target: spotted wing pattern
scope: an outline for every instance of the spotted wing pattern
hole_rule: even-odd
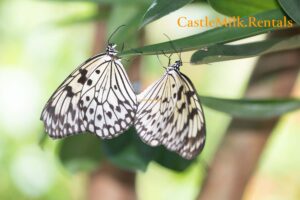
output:
[[[130,123],[133,121],[132,113],[135,113],[136,105],[136,97],[133,91],[126,74],[120,61],[105,53],[96,56],[89,59],[77,68],[61,85],[55,92],[48,101],[43,110],[41,118],[44,122],[46,131],[52,138],[61,138],[70,135],[76,134],[85,131],[89,131],[95,133],[101,137],[106,138],[110,138],[119,134],[124,130],[128,128]],[[101,119],[99,112],[105,113]],[[111,131],[111,126],[114,126],[114,132]],[[117,89],[111,88],[116,86]],[[105,134],[109,131],[109,135]],[[115,118],[119,119],[116,122]]]
[[[186,76],[177,70],[174,69],[166,72],[166,74],[158,81],[149,87],[142,93],[138,97],[138,108],[135,120],[135,126],[139,135],[144,142],[152,146],[163,145],[168,149],[176,152],[183,157],[190,160],[200,153],[204,146],[205,140],[205,121],[202,108],[192,83]]]
[[[129,128],[133,123],[137,106],[136,97],[126,73],[122,65],[119,60],[115,60],[115,61],[107,63],[105,67],[97,69],[90,77],[87,81],[82,90],[82,96],[80,102],[81,113],[83,117],[85,126],[89,131],[94,133],[103,138],[112,138],[120,134]]]

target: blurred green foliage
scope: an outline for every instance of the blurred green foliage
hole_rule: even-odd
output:
[[[140,27],[141,28],[154,21],[172,12],[173,11],[177,10],[189,3],[190,3],[194,0],[178,0],[174,2],[173,0],[154,0],[148,9],[146,13],[143,18],[143,20]]]
[[[216,10],[221,13],[230,16],[247,16],[251,15],[268,10],[270,10],[278,8],[278,4],[277,0],[229,0],[225,1],[219,0],[208,0],[209,4]]]
[[[191,1],[183,1],[173,2],[171,7],[164,5],[164,9],[148,9],[154,3],[149,0],[95,0],[85,1],[59,0],[19,2],[21,1],[0,1],[0,27],[1,93],[4,91],[0,101],[2,117],[0,123],[1,132],[0,139],[0,161],[1,165],[0,178],[0,199],[84,199],[84,177],[79,172],[92,170],[100,166],[102,159],[107,159],[116,165],[124,169],[135,171],[148,169],[147,173],[140,174],[140,186],[155,182],[155,177],[162,182],[166,181],[166,186],[173,189],[147,195],[146,187],[139,190],[143,194],[143,199],[158,199],[164,192],[175,199],[184,196],[193,196],[201,181],[194,177],[204,177],[204,172],[199,170],[203,163],[184,160],[174,153],[167,151],[162,147],[152,148],[141,142],[133,128],[119,137],[108,141],[102,141],[93,135],[87,134],[67,138],[59,142],[45,141],[44,152],[37,147],[37,136],[42,133],[42,123],[38,122],[40,111],[48,96],[74,67],[90,55],[90,44],[93,44],[93,22],[99,21],[106,22],[108,35],[120,25],[127,25],[114,36],[113,41],[120,46],[126,41],[124,54],[155,54],[174,51],[169,41],[139,48],[140,35],[144,32],[146,40],[152,35],[157,34],[157,29],[147,28],[164,16],[175,11]],[[215,98],[203,96],[201,101],[209,107],[237,117],[257,117],[262,114],[266,117],[273,117],[299,108],[299,100],[252,100]],[[199,50],[206,48],[212,49],[227,48],[227,43],[270,31],[276,31],[276,28],[239,29],[222,27],[171,41],[180,51]],[[212,1],[208,1],[216,11],[228,15],[249,15],[255,13],[259,19],[280,19],[287,14],[299,24],[298,15],[293,6],[281,5],[286,13],[283,13],[275,1],[225,1]],[[226,129],[229,118],[205,107],[209,138],[207,146],[201,157],[209,162]],[[230,73],[238,71],[247,74],[243,69],[235,69],[223,64],[229,70],[218,69],[210,76],[195,75],[197,79],[210,79],[212,84],[219,77],[233,79]],[[201,95],[206,87],[210,91],[217,91],[233,89],[219,82],[214,86],[195,84]],[[285,50],[293,45],[287,44],[277,47],[276,51]],[[297,147],[294,143],[287,154],[292,155]],[[283,146],[274,150],[276,156],[283,152]],[[243,85],[247,80],[239,81],[239,90],[244,89]],[[241,91],[231,92],[233,98],[240,95]],[[299,127],[294,125],[291,132],[299,132]],[[264,48],[270,41],[259,42]],[[246,56],[252,48],[244,48]],[[152,59],[148,67],[157,65]],[[209,60],[209,62],[218,61],[218,56]],[[261,51],[257,51],[250,56],[260,55]],[[292,141],[298,140],[298,136],[294,135]],[[280,169],[273,169],[279,171],[286,166],[282,164]],[[141,25],[148,25],[139,31]],[[273,167],[268,164],[267,171]],[[203,69],[199,66],[197,72]],[[70,172],[78,174],[71,176]],[[192,79],[196,83],[200,80]],[[291,141],[287,139],[285,145]],[[292,160],[284,163],[293,163]]]
[[[300,12],[299,14],[300,6],[300,1],[296,0],[284,1],[286,0],[278,0],[279,3],[284,11],[298,24],[300,24]]]
[[[215,62],[245,58],[247,58],[260,55],[259,56],[267,54],[274,52],[292,49],[296,49],[300,47],[299,35],[295,36],[286,38],[268,39],[261,41],[243,44],[233,45],[227,45],[229,44],[221,45],[215,45],[211,47],[204,50],[199,50],[193,54],[191,58],[191,62],[195,64],[203,64]]]
[[[181,51],[201,50],[218,44],[222,44],[235,41],[253,36],[260,34],[266,33],[272,31],[279,30],[279,27],[268,26],[264,27],[249,27],[248,25],[249,17],[244,17],[240,19],[244,21],[245,27],[239,27],[232,25],[219,27],[197,34],[183,38],[172,40],[172,43],[176,49],[167,41],[165,42],[128,50],[119,55],[123,56],[128,55],[154,55],[166,53],[176,53],[176,50],[177,49]],[[257,20],[283,20],[285,15],[279,8],[274,10],[270,10],[257,14],[253,16]]]

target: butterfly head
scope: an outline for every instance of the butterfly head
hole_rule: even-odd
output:
[[[177,60],[176,62],[175,60],[175,63],[171,65],[167,68],[167,71],[175,70],[179,71],[181,66],[182,66],[182,61],[181,60]]]
[[[117,45],[113,43],[109,43],[106,49],[106,53],[111,56],[116,56],[118,52],[116,49],[116,47]]]

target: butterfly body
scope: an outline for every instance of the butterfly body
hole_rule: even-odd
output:
[[[192,159],[201,152],[205,143],[205,121],[202,108],[200,104],[193,85],[189,78],[180,72],[181,61],[179,60],[166,68],[166,71],[162,78],[147,88],[145,91],[138,95],[138,107],[135,122],[136,129],[139,135],[144,142],[152,146],[164,145],[168,149],[176,152],[186,159]]]
[[[167,67],[166,70],[167,73],[172,71],[175,70],[179,72],[180,72],[180,68],[182,65],[182,61],[181,60],[177,60],[176,62],[175,60],[175,63]]]
[[[49,99],[44,108],[41,117],[44,122],[46,131],[52,138],[59,138],[87,131],[94,133],[103,138],[112,138],[122,133],[132,125],[136,110],[136,96],[133,90],[127,75],[117,55],[116,45],[110,43],[106,49],[105,53],[99,54],[89,59],[82,64],[74,71],[70,74]]]

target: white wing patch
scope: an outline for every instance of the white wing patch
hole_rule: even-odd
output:
[[[120,62],[118,60],[113,62],[107,63],[107,66],[101,71],[92,74],[88,81],[84,86],[82,92],[82,100],[80,104],[85,125],[89,131],[96,133],[99,136],[103,138],[113,138],[120,134],[129,128],[133,123],[137,106],[136,105],[136,96],[132,88],[128,78]]]
[[[138,97],[138,108],[135,121],[135,126],[139,135],[144,142],[152,146],[163,145],[168,149],[176,152],[186,159],[191,159],[198,155],[203,148],[205,141],[205,122],[203,112],[194,88],[190,80],[183,74],[175,70],[171,70],[164,75],[160,80],[150,86],[142,93]]]
[[[61,85],[50,98],[43,110],[41,118],[44,122],[46,131],[52,138],[61,138],[70,135],[76,134],[85,131],[89,131],[98,135],[104,138],[111,138],[121,133],[125,130],[132,124],[136,107],[136,98],[122,65],[119,60],[114,59],[109,55],[105,54],[101,54],[89,59],[75,70]],[[114,88],[116,84],[119,89],[117,92]],[[111,112],[111,119],[109,116]]]

